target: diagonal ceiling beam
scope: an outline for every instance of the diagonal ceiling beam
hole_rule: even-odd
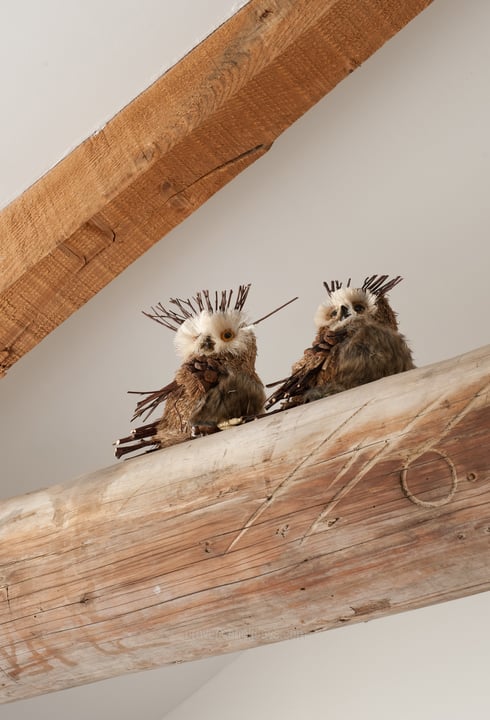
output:
[[[93,135],[0,213],[0,375],[130,264],[241,171],[263,155],[282,132],[428,5],[431,0],[253,0],[119,113],[98,134]]]
[[[408,610],[490,589],[490,350],[489,346],[447,361],[394,376],[221,433],[129,460],[75,481],[0,503],[0,700],[6,702],[133,671],[238,650]]]

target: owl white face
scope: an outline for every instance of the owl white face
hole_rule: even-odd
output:
[[[314,322],[317,328],[327,327],[333,330],[340,329],[357,317],[362,316],[373,316],[376,312],[376,298],[374,294],[367,290],[363,290],[359,288],[349,288],[340,288],[331,294],[328,301],[319,306],[314,318]]]
[[[254,360],[256,343],[253,326],[249,325],[243,312],[236,310],[231,310],[226,312],[214,312],[202,311],[198,316],[189,318],[181,325],[177,331],[174,342],[177,353],[185,361],[195,355],[219,356],[231,354],[237,357],[242,356]]]

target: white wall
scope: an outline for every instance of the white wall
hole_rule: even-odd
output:
[[[408,336],[420,365],[454,356],[490,342],[488,315],[490,144],[490,3],[486,0],[439,0],[283,135],[267,154],[159,243],[17,364],[0,383],[2,490],[4,497],[69,479],[113,462],[111,441],[126,433],[133,402],[125,390],[158,387],[170,380],[176,366],[171,334],[142,317],[141,312],[159,300],[189,294],[201,287],[234,287],[240,282],[253,282],[248,307],[254,317],[298,293],[301,300],[258,327],[259,370],[265,382],[283,377],[313,337],[312,312],[323,297],[322,280],[352,276],[356,282],[373,273],[403,274],[405,280],[391,295],[403,331]],[[487,715],[489,694],[482,690],[482,674],[490,665],[489,595],[244,653],[200,694],[170,718],[205,718],[274,717],[410,718],[433,720]],[[41,705],[49,718],[49,701],[29,701],[15,714],[16,705],[1,710],[2,720],[31,716]],[[141,718],[161,718],[165,704],[163,689],[160,704],[151,693],[142,692]],[[111,705],[109,695],[103,718],[133,718]],[[69,708],[71,720],[86,716],[82,699]],[[323,692],[314,692],[315,681],[325,671]],[[272,689],[258,701],[259,689]],[[450,708],[441,708],[445,693]]]
[[[488,717],[489,690],[488,593],[448,603],[284,643],[266,646],[242,653],[192,696],[166,716],[166,720],[302,720],[331,718],[337,720],[463,720]]]
[[[251,257],[263,259],[264,275],[273,278],[272,287],[301,287],[302,307],[315,305],[319,275],[327,278],[380,271],[400,272],[407,281],[392,293],[402,327],[413,343],[418,364],[435,361],[490,342],[489,304],[487,289],[490,264],[490,138],[490,42],[490,2],[439,0],[288,132],[267,162],[276,163],[281,180],[272,184],[265,168],[260,180],[252,169],[245,179],[252,219],[239,215],[242,234],[245,222],[252,239]],[[490,699],[490,594],[483,594],[363,624],[244,652],[170,715],[165,720],[250,720],[330,718],[377,720],[457,720],[487,716]],[[280,248],[294,248],[301,261],[289,271]],[[267,246],[260,252],[255,235],[263,242],[267,234],[277,249],[276,260]],[[300,348],[304,335],[293,339]]]
[[[2,132],[0,136],[0,208],[7,204],[88,136],[102,127],[111,117],[243,5],[246,0],[214,0],[210,3],[191,0],[105,0],[1,0],[0,5],[0,68],[2,115]]]

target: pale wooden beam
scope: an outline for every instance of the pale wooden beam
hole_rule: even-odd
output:
[[[243,649],[476,593],[490,588],[490,345],[454,359],[383,380],[217,434],[120,463],[74,482],[0,503],[0,697],[5,702],[137,670]]]
[[[431,0],[253,0],[117,115],[103,130],[91,137],[0,213],[0,375],[130,264],[241,171],[263,155],[285,129],[419,13]]]

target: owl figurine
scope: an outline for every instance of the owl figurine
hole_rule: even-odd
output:
[[[158,449],[215,432],[244,418],[251,418],[263,413],[266,396],[264,387],[255,370],[257,348],[254,326],[272,313],[251,324],[242,311],[251,285],[241,285],[232,306],[233,291],[215,292],[213,298],[206,289],[189,299],[171,299],[170,303],[177,309],[167,309],[160,302],[147,316],[175,332],[174,344],[182,363],[170,384],[155,392],[143,393],[146,397],[138,402],[132,421],[143,415],[147,418],[161,402],[166,401],[161,419],[133,430],[131,435],[116,442],[116,458],[142,448]]]
[[[319,306],[314,319],[317,333],[312,345],[304,351],[303,357],[294,364],[290,375],[266,401],[266,409],[281,401],[284,408],[311,401],[397,373],[414,368],[411,351],[403,335],[399,332],[396,316],[389,303],[386,294],[403,279],[398,276],[390,280],[387,275],[374,275],[366,278],[361,288],[350,287],[350,278],[345,287],[339,282],[324,283],[328,296],[328,300]]]

